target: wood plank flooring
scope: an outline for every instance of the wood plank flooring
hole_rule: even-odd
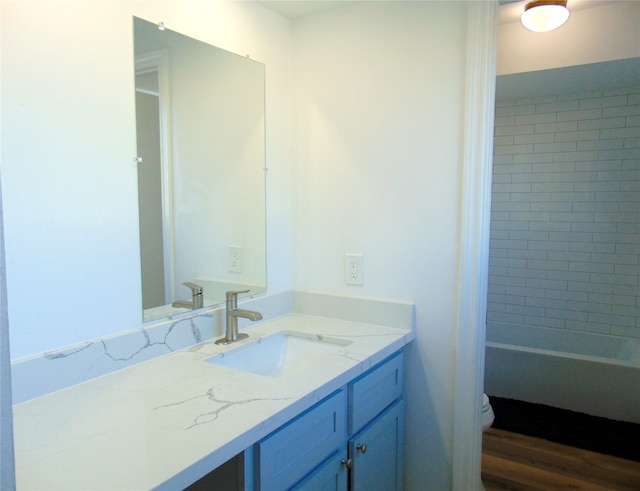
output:
[[[503,490],[599,490],[640,491],[640,463],[559,444],[545,440],[493,428],[489,428],[483,435],[482,476],[483,483],[487,491]]]

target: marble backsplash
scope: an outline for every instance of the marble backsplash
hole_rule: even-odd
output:
[[[18,360],[12,363],[12,380],[13,402],[15,404],[92,379],[96,377],[183,349],[224,334],[224,305],[217,307],[176,315],[172,318],[145,324],[139,328],[106,338],[90,340],[84,343]],[[249,299],[240,303],[243,308],[260,311],[266,320],[291,312],[292,292],[288,291]],[[250,322],[239,318],[239,326],[242,330]]]
[[[224,305],[176,315],[172,318],[145,324],[139,328],[106,338],[90,340],[81,344],[19,360],[12,363],[12,381],[13,403],[17,404],[73,385],[207,341],[224,335],[225,314]],[[414,321],[413,303],[340,296],[306,291],[285,291],[243,300],[239,305],[243,308],[261,312],[265,321],[293,312],[406,329],[413,329]],[[245,319],[238,319],[240,331],[253,324]]]

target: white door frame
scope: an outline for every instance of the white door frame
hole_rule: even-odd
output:
[[[472,1],[467,3],[467,53],[465,91],[464,148],[462,168],[462,214],[460,222],[459,280],[455,374],[452,481],[452,490],[483,489],[480,477],[481,467],[482,436],[481,413],[484,378],[484,361],[488,273],[494,115],[495,106],[496,44],[498,1]]]
[[[175,299],[175,253],[174,230],[173,195],[172,175],[173,171],[171,148],[171,122],[169,68],[168,52],[164,49],[137,55],[135,59],[135,69],[136,75],[152,72],[156,72],[158,77],[158,90],[160,121],[159,127],[161,168],[162,208],[163,244],[164,259],[165,299],[169,303]]]

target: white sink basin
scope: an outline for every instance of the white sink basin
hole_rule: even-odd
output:
[[[271,377],[278,377],[300,373],[306,369],[310,368],[329,355],[339,353],[341,349],[350,344],[351,341],[338,338],[327,337],[292,331],[281,331],[256,341],[252,343],[240,346],[225,353],[218,354],[205,360],[210,363],[217,365]]]

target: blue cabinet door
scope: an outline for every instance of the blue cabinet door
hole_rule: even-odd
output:
[[[311,475],[306,478],[300,483],[294,487],[292,491],[347,491],[348,483],[347,453],[346,450],[338,452],[331,457],[316,469],[315,469]]]
[[[349,440],[349,455],[352,459],[351,482],[351,491],[369,491],[373,490],[388,491],[402,491],[403,411],[403,402],[400,400],[391,406],[369,424],[359,433]]]

